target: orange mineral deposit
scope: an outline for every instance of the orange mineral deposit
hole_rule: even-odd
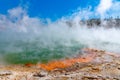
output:
[[[76,63],[78,62],[82,62],[80,63],[85,62],[83,63],[88,62],[92,61],[92,60],[95,56],[94,52],[93,54],[89,54],[88,56],[84,57],[74,58],[62,60],[54,61],[52,61],[46,64],[39,64],[39,67],[45,70],[49,71],[60,68],[65,68],[71,66]]]

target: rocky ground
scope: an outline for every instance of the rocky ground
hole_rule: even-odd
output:
[[[28,65],[7,65],[5,66],[1,65],[0,68],[0,80],[120,80],[120,59],[119,55],[112,53],[106,52],[101,50],[91,49],[84,49],[83,52],[88,54],[92,54],[95,55],[90,57],[93,58],[91,61],[85,62],[82,61],[82,62],[79,61],[72,65],[64,68],[57,68],[49,71],[44,69],[37,65],[27,64]]]

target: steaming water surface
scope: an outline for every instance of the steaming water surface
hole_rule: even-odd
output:
[[[78,54],[80,54],[81,49],[86,48],[95,48],[104,50],[112,52],[120,53],[120,29],[113,28],[117,26],[115,26],[112,28],[106,29],[105,26],[97,27],[98,26],[94,26],[98,28],[87,28],[90,27],[85,24],[87,23],[85,23],[81,25],[80,22],[82,20],[88,20],[94,16],[99,17],[102,19],[111,16],[119,14],[120,10],[119,8],[120,6],[120,2],[116,0],[115,1],[109,0],[101,0],[99,5],[95,7],[95,9],[94,10],[88,9],[81,9],[68,16],[64,16],[61,18],[53,22],[48,19],[42,20],[41,18],[33,17],[29,17],[26,10],[23,8],[19,6],[15,8],[8,10],[8,14],[4,15],[0,13],[0,61],[3,62],[12,64],[27,63],[47,62],[51,60],[61,59],[63,58],[72,57]],[[101,20],[101,24],[105,24],[105,22]],[[107,7],[105,3],[109,3]],[[110,11],[112,11],[111,15]],[[107,26],[110,27],[112,26]]]
[[[120,31],[113,28],[109,29],[99,28],[92,28],[90,29],[82,26],[74,27],[70,27],[64,24],[60,26],[56,26],[56,23],[55,25],[49,26],[50,25],[46,26],[37,28],[37,32],[32,29],[34,31],[26,32],[19,32],[18,30],[8,29],[0,31],[0,37],[1,35],[0,44],[0,53],[2,57],[5,62],[14,64],[23,63],[27,63],[31,62],[32,63],[43,62],[47,62],[51,60],[58,59],[75,56],[75,55],[80,54],[80,50],[84,48],[96,48],[113,52],[117,52],[118,53],[120,52],[119,47],[120,49],[120,40],[119,42],[120,36],[119,38]]]
[[[35,63],[36,62],[46,62],[50,60],[57,59],[58,59],[71,56],[75,54],[79,50],[85,46],[79,42],[78,41],[74,39],[74,35],[72,29],[68,29],[55,28],[53,27],[48,29],[48,27],[44,28],[46,29],[39,28],[39,32],[37,33],[35,33],[31,31],[30,34],[28,31],[27,33],[14,31],[12,32],[8,30],[8,31],[5,30],[1,31],[0,37],[1,35],[0,44],[0,52],[3,57],[4,55],[4,58],[7,62],[12,63],[24,63],[31,62]],[[41,29],[43,30],[40,30]]]

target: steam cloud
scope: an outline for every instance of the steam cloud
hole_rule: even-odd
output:
[[[43,49],[48,49],[54,52],[49,52],[49,57],[56,55],[56,54],[61,55],[67,56],[69,55],[73,55],[77,54],[73,49],[73,53],[71,49],[71,48],[75,47],[80,48],[86,47],[102,49],[105,50],[119,53],[120,52],[119,47],[120,49],[120,38],[119,33],[120,35],[120,30],[118,29],[113,28],[109,29],[104,29],[104,27],[98,28],[91,28],[90,30],[86,24],[82,25],[80,25],[80,20],[84,19],[88,19],[92,16],[94,15],[97,16],[106,17],[110,16],[114,16],[115,17],[120,15],[115,13],[118,12],[120,13],[120,8],[119,10],[120,4],[120,2],[118,1],[106,0],[101,0],[100,4],[92,11],[89,9],[81,9],[69,16],[65,16],[53,22],[49,19],[44,20],[36,17],[29,17],[29,15],[27,13],[26,9],[25,9],[21,7],[20,6],[9,10],[7,15],[0,14],[0,53],[1,55],[5,54],[14,53],[18,53],[28,51],[34,51],[34,58],[31,54],[30,59],[38,59],[40,56],[38,57],[39,54],[43,57],[47,55],[44,53],[41,55],[42,52],[40,51]],[[56,45],[61,45],[63,46],[58,49],[58,52],[61,50],[63,53],[62,52],[58,53],[55,53],[54,50],[56,50]],[[21,53],[23,58],[30,58],[22,53]],[[72,24],[72,28],[70,24],[68,26],[67,22],[71,22]],[[76,49],[74,50],[78,50],[80,49]],[[110,13],[108,12],[113,11]]]

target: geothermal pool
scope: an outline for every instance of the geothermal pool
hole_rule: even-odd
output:
[[[95,48],[105,50],[110,52],[114,52],[118,53],[120,52],[119,47],[120,49],[120,40],[119,42],[120,37],[119,36],[120,30],[112,29],[114,28],[109,29],[99,28],[90,28],[92,29],[87,28],[77,27],[71,28],[67,26],[65,27],[56,27],[56,25],[53,25],[53,27],[49,27],[49,26],[42,28],[38,28],[38,32],[34,32],[34,30],[29,32],[22,32],[18,30],[14,30],[11,28],[0,31],[0,37],[1,35],[0,44],[0,59],[6,63],[14,64],[29,63],[36,63],[40,62],[45,63],[52,60],[68,58],[69,57],[73,57],[79,54],[81,54],[81,49],[86,48]]]

